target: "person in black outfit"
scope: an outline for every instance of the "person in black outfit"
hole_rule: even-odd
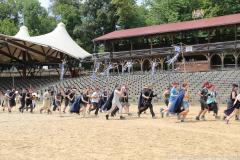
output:
[[[227,108],[224,112],[228,113],[226,114],[228,115],[224,115],[223,119],[225,120],[225,118],[229,115],[227,114],[231,114],[234,110],[234,106],[233,105],[236,99],[237,95],[238,86],[237,84],[233,84],[232,87],[231,93],[228,100],[227,104]],[[235,120],[239,120],[238,115],[237,113],[235,116]]]
[[[64,114],[66,111],[67,106],[68,108],[69,102],[69,95],[71,91],[69,90],[71,89],[67,89],[64,96],[64,106],[65,104],[63,111]]]
[[[226,107],[231,108],[233,106],[233,102],[234,103],[237,96],[238,85],[237,84],[233,84],[232,87],[232,89],[230,97],[228,104],[228,106]],[[236,114],[235,116],[235,120],[239,120],[239,118]]]
[[[90,99],[89,90],[90,89],[86,88],[81,95],[82,95],[81,98],[82,106],[80,110],[80,111],[83,115],[84,118],[86,114],[86,109],[89,105],[90,103]]]
[[[75,101],[76,95],[75,97],[76,90],[74,87],[71,91],[71,94],[70,92],[68,98],[69,100],[70,110],[72,110],[73,105]],[[70,113],[71,113],[71,112],[70,111]]]
[[[30,108],[30,112],[33,113],[33,108],[32,97],[32,93],[28,90],[27,89],[26,98],[26,108],[27,112],[29,107]]]
[[[152,99],[152,98],[157,96],[150,87],[151,86],[145,86],[143,91],[141,92],[139,106],[138,117],[140,117],[141,113],[145,111],[149,108],[153,119],[154,117],[155,119],[155,114],[153,110]]]
[[[199,112],[198,117],[197,115],[196,120],[200,120],[200,116],[201,116],[201,119],[204,120],[205,120],[205,114],[207,113],[208,109],[207,101],[208,95],[208,89],[207,89],[210,84],[208,83],[210,82],[205,82],[207,83],[204,83],[202,90],[198,93],[200,97],[201,110]]]
[[[26,101],[26,91],[25,90],[21,88],[21,90],[19,94],[19,98],[21,106],[19,107],[19,111],[23,113],[24,107],[25,109]]]
[[[105,103],[107,102],[108,97],[108,93],[105,89],[105,91],[103,91],[103,93],[100,98],[100,105],[101,107],[100,112],[103,112],[107,110],[103,108]]]
[[[235,98],[235,102],[233,104],[233,110],[231,111],[228,112],[230,113],[226,113],[226,111],[224,111],[225,115],[227,115],[225,119],[225,121],[228,125],[230,119],[235,115],[236,117],[236,115],[239,116],[240,102],[240,94]]]
[[[11,92],[10,90],[10,93],[8,95],[9,103],[9,107],[8,110],[10,114],[11,112],[12,107],[16,106],[16,100],[15,102],[16,95],[14,87]]]

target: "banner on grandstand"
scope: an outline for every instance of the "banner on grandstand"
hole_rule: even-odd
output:
[[[156,74],[156,68],[158,64],[157,62],[152,62],[152,66],[151,71],[152,79],[154,79]]]
[[[98,62],[96,62],[95,67],[95,72],[99,72],[98,71],[100,67],[100,63]]]
[[[174,49],[175,53],[173,57],[166,62],[166,64],[167,62],[169,66],[170,65],[177,61],[177,59],[179,56],[181,52],[181,47],[179,46],[174,46]]]
[[[186,46],[185,49],[186,52],[192,52],[193,51],[193,47],[191,46]]]
[[[96,74],[94,71],[91,76],[91,80],[94,81],[96,81],[96,77],[97,79]]]
[[[108,78],[110,71],[113,67],[112,64],[108,64],[110,65],[104,70],[105,71],[99,74],[103,75],[107,75]]]

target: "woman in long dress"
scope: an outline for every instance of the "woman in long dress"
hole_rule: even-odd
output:
[[[230,119],[235,115],[237,115],[239,118],[239,114],[240,102],[240,94],[237,95],[239,96],[237,96],[233,105],[234,109],[233,112],[229,113],[231,112],[227,113],[225,109],[225,111],[224,113],[226,114],[224,115],[228,115],[227,116],[225,119],[226,124],[228,124]]]

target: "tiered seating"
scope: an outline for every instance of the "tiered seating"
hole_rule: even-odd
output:
[[[54,84],[58,81],[59,81],[59,77],[37,77],[24,79],[19,77],[15,77],[14,79],[10,77],[11,78],[5,77],[1,77],[0,80],[0,90],[6,91],[7,89],[11,89],[13,85],[13,81],[14,81],[14,85],[16,89],[23,88],[27,88],[32,87],[33,89],[37,89]]]
[[[156,93],[158,93],[158,98],[154,100],[162,100],[162,94],[165,89],[173,82],[178,82],[181,84],[186,80],[190,83],[191,101],[197,102],[199,98],[197,94],[201,89],[203,83],[207,81],[213,83],[216,87],[218,91],[218,98],[221,103],[225,103],[231,91],[231,87],[232,83],[236,83],[240,82],[240,71],[236,70],[230,71],[222,71],[200,72],[192,73],[158,72],[153,80],[150,72],[146,73],[131,74],[117,75],[113,75],[108,77],[104,76],[97,76],[96,81],[91,80],[91,76],[84,76],[77,78],[66,79],[60,82],[57,76],[51,78],[45,77],[34,79],[30,79],[26,81],[22,81],[20,78],[15,80],[17,85],[26,87],[27,86],[32,85],[33,87],[43,91],[45,89],[50,86],[54,85],[56,89],[68,87],[75,87],[80,91],[84,88],[88,86],[99,86],[104,90],[112,90],[116,84],[128,84],[129,88],[129,94],[132,101],[137,101],[140,92],[145,84],[149,84],[153,83],[153,88]],[[2,83],[0,84],[0,88],[3,89],[9,88],[11,79],[0,79]]]

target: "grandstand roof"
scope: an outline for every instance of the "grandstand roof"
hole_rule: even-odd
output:
[[[33,37],[30,37],[27,27],[22,26],[19,31],[15,36],[9,36],[0,34],[0,55],[2,55],[0,61],[5,62],[9,61],[12,59],[19,60],[23,60],[23,56],[22,51],[26,51],[31,55],[26,57],[26,60],[34,60],[40,62],[45,62],[46,60],[50,61],[54,59],[57,60],[63,59],[66,55],[77,59],[83,59],[87,57],[92,57],[89,53],[79,46],[77,44],[70,36],[66,30],[64,23],[59,23],[57,27],[51,32],[47,34],[42,35]]]
[[[231,14],[233,15],[228,15],[224,16],[216,17],[209,18],[197,20],[188,21],[172,23],[159,25],[150,26],[137,28],[122,30],[112,32],[99,37],[94,39],[93,41],[95,42],[120,39],[135,37],[145,36],[149,36],[159,34],[175,32],[190,30],[207,28],[219,26],[224,26],[228,25],[239,24],[240,22],[240,14]]]

